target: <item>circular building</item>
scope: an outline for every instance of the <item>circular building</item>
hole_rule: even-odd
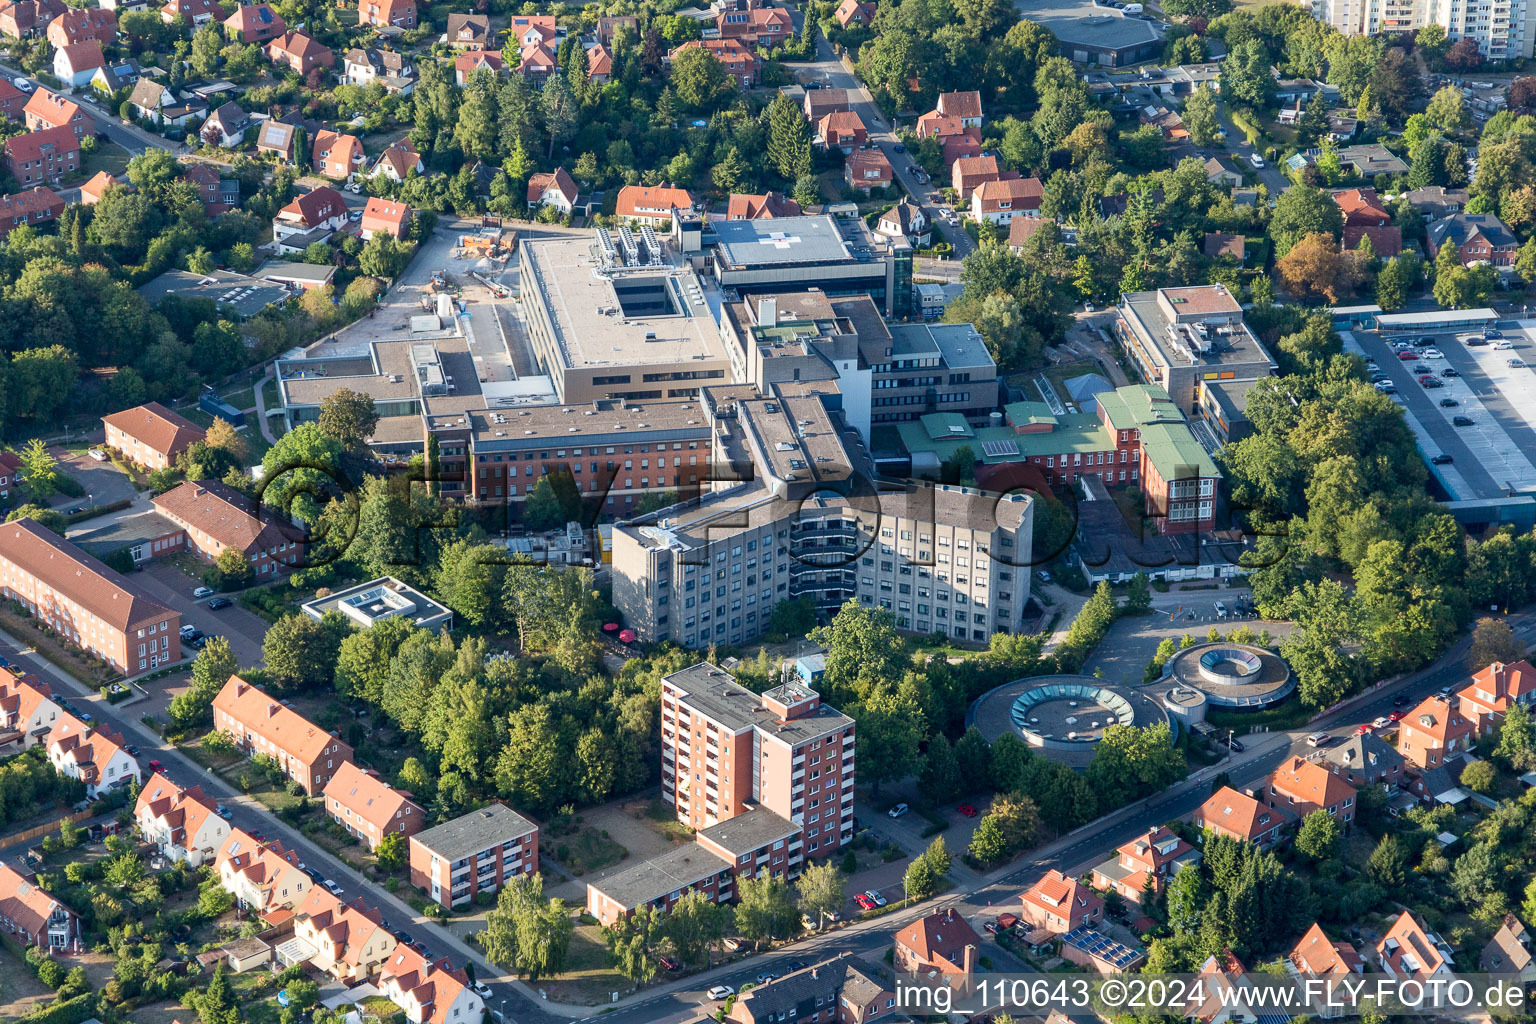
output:
[[[1199,690],[1205,694],[1212,709],[1222,710],[1258,711],[1278,704],[1292,694],[1296,686],[1296,680],[1284,660],[1265,648],[1237,643],[1220,642],[1197,645],[1177,652],[1165,666],[1165,679],[1185,688]]]
[[[1177,685],[1172,687],[1163,694],[1162,699],[1164,705],[1173,717],[1191,727],[1195,724],[1204,721],[1209,701],[1205,691]]]
[[[1177,727],[1166,710],[1156,699],[1135,689],[1111,685],[1091,676],[1057,675],[1023,678],[1000,686],[976,700],[969,717],[990,742],[1010,731],[1035,749],[1075,767],[1085,766],[1092,760],[1096,746],[1106,729],[1116,724],[1142,728],[1164,723]]]

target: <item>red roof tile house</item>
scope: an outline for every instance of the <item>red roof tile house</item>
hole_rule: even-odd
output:
[[[392,788],[371,771],[366,771],[349,760],[340,766],[324,790],[325,809],[331,818],[365,843],[369,850],[374,850],[385,835],[395,832],[408,837],[420,831],[426,823],[426,812],[406,794]]]
[[[392,26],[401,29],[415,28],[417,21],[417,12],[414,0],[362,0],[359,4],[359,25],[387,28]]]
[[[329,68],[335,66],[335,57],[333,51],[303,32],[296,31],[276,37],[267,45],[265,51],[268,58],[274,65],[286,66],[306,77],[314,68]]]
[[[1284,808],[1269,808],[1255,799],[1225,785],[1204,802],[1194,813],[1192,821],[1196,827],[1211,830],[1234,839],[1265,845],[1278,840],[1284,827],[1294,819]]]
[[[894,179],[894,173],[888,158],[878,149],[855,150],[848,155],[845,164],[845,180],[851,187],[867,193],[875,189],[889,187]]]
[[[1043,198],[1043,183],[1037,178],[1005,177],[995,181],[984,181],[972,192],[970,214],[978,223],[1009,224],[1016,218],[1036,218]]]
[[[461,87],[467,84],[470,77],[476,72],[483,69],[488,70],[499,76],[503,70],[503,57],[501,51],[491,51],[478,49],[463,52],[455,55],[455,82]]]
[[[1383,226],[1391,223],[1391,213],[1383,205],[1374,187],[1365,187],[1336,191],[1332,196],[1343,216],[1344,226]]]
[[[370,176],[382,174],[388,179],[395,182],[403,182],[412,171],[420,175],[425,170],[424,163],[412,144],[406,139],[394,144],[383,151],[371,169]]]
[[[432,963],[411,947],[397,945],[381,969],[377,984],[382,995],[400,1007],[412,1024],[472,1024],[482,1019],[485,1007],[481,998],[472,988],[467,974],[461,969],[454,969],[447,958]]]
[[[1063,935],[1080,927],[1097,925],[1103,919],[1104,905],[1102,897],[1077,879],[1064,876],[1059,870],[1052,870],[1021,895],[1021,918],[1031,929],[1043,929],[1055,935]]]
[[[880,1019],[895,1012],[895,994],[887,984],[870,970],[851,961],[846,967],[842,987],[838,995],[838,1024],[863,1024]]]
[[[951,907],[919,919],[898,932],[895,937],[893,962],[897,971],[916,974],[938,971],[947,976],[946,980],[953,988],[965,982],[976,970],[980,939],[970,925]]]
[[[27,129],[33,132],[69,124],[78,138],[95,133],[94,119],[82,111],[79,105],[46,89],[38,88],[24,106],[24,116]]]
[[[802,211],[798,202],[771,191],[760,195],[746,194],[732,194],[728,199],[727,220],[745,220],[770,219],[777,217],[800,216]]]
[[[1536,670],[1527,659],[1510,664],[1495,661],[1473,675],[1471,682],[1457,693],[1460,714],[1468,720],[1476,736],[1484,736],[1497,728],[1512,703],[1519,703],[1529,708],[1536,703]]]
[[[187,29],[194,30],[205,26],[216,18],[222,23],[226,15],[224,9],[214,0],[170,0],[159,10],[163,21],[171,25],[180,25]]]
[[[996,156],[977,156],[957,158],[951,167],[952,180],[951,185],[960,200],[964,201],[969,199],[973,191],[984,182],[1001,180],[1001,173]]]
[[[301,236],[321,230],[336,231],[347,223],[348,215],[346,206],[341,194],[328,186],[321,186],[306,194],[298,196],[278,213],[273,222],[274,240],[281,242],[293,236]]]
[[[101,200],[109,188],[122,185],[117,178],[106,171],[100,171],[80,187],[80,196],[79,201],[81,205],[93,205]]]
[[[11,120],[19,120],[23,118],[27,98],[27,94],[21,91],[8,81],[0,79],[0,115]]]
[[[816,126],[816,142],[827,149],[838,149],[847,154],[868,142],[868,135],[866,127],[857,113],[853,111],[839,111],[824,115]]]
[[[606,84],[611,78],[613,70],[612,59],[612,54],[603,44],[598,44],[586,49],[588,66],[587,75],[588,81],[598,85]]]
[[[1168,880],[1186,863],[1199,863],[1201,853],[1165,826],[1157,826],[1146,834],[1119,847],[1114,857],[1096,866],[1092,874],[1092,884],[1098,889],[1113,889],[1129,902],[1139,904],[1143,898],[1149,879],[1155,891],[1161,891]]]
[[[1454,972],[1453,951],[1436,933],[1429,931],[1411,912],[1404,910],[1375,946],[1382,972],[1401,978],[1425,978],[1436,975],[1447,975]]]
[[[0,929],[22,942],[45,950],[76,951],[80,948],[82,930],[78,914],[36,884],[34,876],[24,876],[8,865],[0,864]]]
[[[536,42],[523,47],[515,70],[534,88],[541,88],[556,71],[558,64],[558,58],[554,49],[542,42]]]
[[[549,206],[568,216],[579,202],[579,190],[574,180],[563,167],[558,167],[552,172],[540,172],[529,176],[526,201],[529,209]]]
[[[1427,699],[1399,721],[1398,752],[1422,770],[1438,767],[1458,753],[1469,749],[1474,743],[1474,729],[1470,720],[1463,716],[1450,700],[1436,696]]]
[[[118,29],[115,11],[102,9],[69,8],[49,23],[45,37],[54,47],[58,48],[93,39],[104,47],[116,41]]]
[[[1287,968],[1299,974],[1322,977],[1363,973],[1364,960],[1350,943],[1331,941],[1315,921],[1287,956]]]
[[[248,44],[265,42],[283,35],[286,30],[286,22],[269,4],[241,6],[223,22],[226,33],[232,41]]]
[[[141,788],[134,812],[135,821],[145,841],[155,845],[161,854],[173,861],[183,861],[194,868],[213,861],[233,829],[218,813],[218,806],[196,786],[184,790],[157,772]]]
[[[555,15],[515,15],[509,22],[509,36],[515,40],[520,48],[538,44],[556,45],[563,34],[557,24]]]
[[[285,849],[280,842],[262,842],[238,828],[233,828],[214,858],[221,887],[233,895],[241,907],[260,915],[267,915],[279,910],[293,910],[314,884],[312,878],[298,867],[300,860],[294,851]]]
[[[761,69],[761,62],[747,46],[735,39],[720,39],[716,40],[690,40],[670,52],[667,58],[669,62],[686,50],[701,48],[713,54],[729,75],[741,89],[749,89],[757,84]]]
[[[814,126],[828,113],[851,110],[848,89],[825,89],[808,90],[803,98],[802,109],[808,121]]]
[[[165,468],[174,464],[177,457],[192,444],[205,438],[205,432],[194,424],[157,402],[150,403],[111,414],[103,418],[106,445],[136,464],[150,470]]]
[[[295,909],[295,937],[314,953],[306,962],[311,966],[343,982],[360,983],[368,978],[388,960],[397,946],[396,940],[384,926],[382,916],[376,908],[366,906],[360,898],[347,905],[321,887],[313,885],[304,899]]]
[[[307,538],[303,530],[284,520],[280,515],[221,482],[209,480],[200,482],[186,481],[151,499],[156,511],[186,532],[188,547],[206,561],[215,562],[225,551],[236,550],[249,562],[258,579],[291,570],[300,563]]]
[[[916,134],[921,141],[931,137],[941,139],[967,134],[967,127],[960,118],[946,116],[935,110],[919,116],[916,125]]]
[[[945,117],[958,117],[966,127],[981,127],[983,116],[980,91],[961,91],[940,94],[936,106],[936,111]]]
[[[53,221],[62,214],[65,204],[62,198],[48,188],[39,186],[30,190],[0,197],[0,239],[4,238],[14,229],[25,224],[35,225]],[[6,496],[6,489],[0,485],[0,496]]]
[[[127,751],[122,735],[102,729],[95,729],[67,712],[62,712],[45,741],[49,760],[60,773],[85,783],[88,797],[94,799],[107,792],[138,782],[140,778],[140,766]]]
[[[353,761],[353,751],[350,746],[237,676],[230,677],[213,702],[215,728],[230,734],[238,748],[249,755],[261,754],[274,758],[287,776],[298,783],[310,797],[319,794],[342,766]]]
[[[366,156],[362,142],[357,137],[326,130],[316,131],[312,148],[312,165],[316,173],[335,180],[346,181],[362,170],[366,162]]]
[[[53,701],[50,687],[45,682],[0,667],[0,744],[8,753],[31,748],[45,741],[62,712],[58,704]]]
[[[179,613],[161,605],[114,570],[27,517],[0,525],[0,595],[17,602],[66,640],[98,656],[118,671],[130,677],[180,660]]]
[[[4,164],[18,184],[27,187],[49,184],[57,185],[63,177],[79,169],[81,150],[80,141],[69,126],[45,129],[9,138],[4,142]]]
[[[793,36],[793,23],[788,11],[782,8],[767,6],[755,6],[746,10],[728,9],[717,15],[715,26],[722,39],[738,40],[749,47],[762,46],[772,48]]]
[[[842,0],[835,12],[835,16],[840,26],[845,29],[852,27],[863,27],[869,25],[872,21],[876,11],[876,4],[867,0]]]
[[[1373,249],[1377,256],[1383,259],[1398,255],[1402,252],[1402,239],[1401,228],[1395,225],[1378,226],[1346,226],[1343,230],[1341,246],[1345,250],[1354,250],[1360,247],[1362,239],[1369,238]]]
[[[53,19],[64,13],[67,8],[61,0],[17,0],[17,2],[0,4],[0,35],[15,39],[23,39],[42,33]]]
[[[377,234],[384,234],[399,240],[405,238],[411,221],[411,209],[406,203],[371,197],[365,206],[360,222],[360,234],[365,241],[370,240]]]
[[[1317,809],[1325,809],[1346,831],[1354,818],[1356,790],[1340,776],[1323,764],[1293,756],[1270,776],[1263,798],[1270,807],[1283,807],[1301,819]]]
[[[664,184],[656,186],[626,186],[619,191],[616,208],[616,216],[626,220],[635,220],[658,229],[670,229],[674,213],[692,214],[694,209],[691,196],[686,190],[668,187]]]

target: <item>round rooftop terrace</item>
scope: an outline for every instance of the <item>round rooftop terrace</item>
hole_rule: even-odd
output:
[[[1093,676],[1055,675],[1020,679],[1000,686],[979,698],[970,708],[970,723],[978,727],[989,742],[1010,731],[1035,749],[1077,768],[1091,762],[1096,745],[1108,728],[1116,724],[1142,728],[1162,723],[1173,724],[1166,710],[1149,695],[1134,689],[1107,684]]]
[[[1296,680],[1284,660],[1266,648],[1227,642],[1197,645],[1180,651],[1168,660],[1164,678],[1205,693],[1213,707],[1229,710],[1261,710],[1283,701],[1295,690]]]

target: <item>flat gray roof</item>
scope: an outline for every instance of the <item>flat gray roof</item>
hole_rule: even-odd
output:
[[[854,720],[821,702],[815,712],[784,722],[763,706],[760,696],[740,685],[725,671],[707,662],[701,662],[666,677],[664,681],[671,682],[687,693],[680,702],[686,707],[734,731],[756,728],[792,743],[852,726]]]
[[[536,829],[536,825],[501,802],[495,802],[417,834],[412,839],[449,862],[460,860],[528,834]]]
[[[271,305],[282,303],[288,298],[288,292],[281,286],[233,272],[218,270],[204,276],[179,270],[169,270],[139,287],[138,292],[151,307],[171,296],[186,299],[208,299],[223,307],[232,308],[242,319],[255,316]]]
[[[162,537],[179,532],[182,528],[158,512],[152,510],[123,514],[106,521],[90,520],[66,531],[67,540],[99,558],[133,544]]]
[[[958,324],[908,325],[892,328],[893,336],[906,332],[925,331],[938,347],[946,365],[952,368],[969,367],[992,367],[995,371],[995,362],[987,350],[982,336],[972,323]]]
[[[751,220],[725,221],[713,226],[726,263],[735,268],[809,262],[838,262],[850,260],[852,255],[832,218],[822,215]]]
[[[1024,18],[1047,27],[1062,42],[1106,49],[1115,49],[1158,41],[1163,37],[1153,21],[1126,15],[1118,9],[1098,6],[1087,0],[1015,0],[1015,6]]]
[[[633,908],[661,899],[671,893],[694,886],[716,874],[730,870],[733,865],[695,843],[690,843],[588,884],[626,908]]]
[[[1123,296],[1122,309],[1128,311],[1141,325],[1151,342],[1170,366],[1177,367],[1204,365],[1215,366],[1264,362],[1273,365],[1274,361],[1245,324],[1236,325],[1238,329],[1229,334],[1219,334],[1214,338],[1212,347],[1206,352],[1191,352],[1193,358],[1183,350],[1175,349],[1168,336],[1169,321],[1158,301],[1158,291],[1127,293]]]
[[[699,837],[710,841],[738,857],[792,836],[800,832],[800,826],[764,808],[759,807],[700,831]]]
[[[264,280],[313,282],[319,284],[327,283],[334,277],[335,267],[329,265],[325,266],[278,260],[267,260],[253,272],[253,277]]]

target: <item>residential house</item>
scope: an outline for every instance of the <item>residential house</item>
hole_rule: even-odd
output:
[[[27,101],[27,94],[18,89],[8,80],[0,78],[0,115],[9,120],[18,121],[23,119],[25,106]]]
[[[881,215],[877,221],[876,233],[888,238],[905,238],[917,245],[926,245],[931,227],[927,216],[919,205],[908,200],[903,200]]]
[[[816,125],[816,143],[826,149],[838,149],[847,154],[865,145],[868,140],[867,130],[860,116],[852,110],[828,113]]]
[[[85,783],[87,796],[92,800],[110,791],[136,783],[140,780],[140,768],[137,761],[127,752],[124,737],[105,728],[94,728],[67,712],[62,712],[46,738],[46,748],[49,760],[61,774]]]
[[[52,20],[47,27],[46,38],[56,49],[93,39],[104,47],[116,42],[118,32],[117,17],[113,11],[104,9],[68,8]]]
[[[54,52],[52,62],[54,76],[71,88],[83,87],[89,83],[97,71],[107,64],[99,42],[92,38],[81,42],[59,47]]]
[[[1036,218],[1043,198],[1043,183],[1037,178],[1010,177],[980,183],[971,194],[970,216],[979,223],[1009,224],[1016,218]]]
[[[298,196],[280,211],[273,222],[274,239],[280,243],[289,243],[288,248],[292,248],[302,242],[305,248],[314,241],[323,241],[347,223],[348,211],[341,195],[329,186],[321,186],[308,193]]]
[[[200,130],[200,136],[205,144],[225,148],[237,148],[243,145],[245,134],[252,122],[248,114],[234,102],[230,101],[223,104],[212,112]]]
[[[865,27],[871,24],[876,11],[876,4],[870,0],[842,0],[834,14],[841,28],[847,30],[853,27]]]
[[[387,200],[377,197],[370,197],[363,211],[359,226],[362,238],[366,241],[381,233],[403,241],[408,233],[412,215],[409,206],[402,202]]]
[[[169,25],[179,25],[190,31],[195,31],[210,23],[216,16],[221,23],[226,15],[222,7],[214,0],[169,0],[160,10],[161,18]]]
[[[1317,977],[1344,976],[1364,973],[1364,960],[1350,943],[1332,941],[1315,921],[1287,955],[1287,969],[1295,973]]]
[[[40,623],[55,631],[61,639],[99,656],[114,669],[130,677],[180,660],[179,613],[160,605],[122,575],[28,517],[0,525],[0,596],[19,603]]]
[[[1280,837],[1282,829],[1294,819],[1285,809],[1267,807],[1256,799],[1224,785],[1194,812],[1192,822],[1198,828],[1211,830],[1237,840],[1262,845],[1273,843]]]
[[[528,83],[531,88],[541,89],[558,68],[558,60],[555,50],[541,42],[535,42],[526,46],[521,50],[516,70]]]
[[[983,182],[1000,180],[1001,172],[996,156],[978,156],[974,157],[962,157],[954,161],[951,170],[952,175],[951,186],[961,202],[969,200],[973,191]]]
[[[1526,986],[1536,981],[1536,962],[1530,950],[1530,938],[1523,924],[1512,914],[1506,913],[1500,927],[1480,954],[1479,969],[1485,973],[1515,975]]]
[[[417,26],[417,12],[415,0],[359,0],[359,25],[385,29],[409,30]]]
[[[539,861],[539,827],[500,802],[495,802],[409,837],[409,863],[411,884],[427,893],[433,901],[447,908],[471,901],[477,894],[495,892],[515,877],[537,873]]]
[[[981,128],[983,121],[982,103],[979,91],[960,91],[940,94],[936,105],[937,112],[946,117],[958,117],[966,127]]]
[[[1348,736],[1337,745],[1326,749],[1322,755],[1323,762],[1357,790],[1368,785],[1380,785],[1393,792],[1403,786],[1407,781],[1406,761],[1393,746],[1374,733]]]
[[[454,61],[455,82],[461,87],[467,84],[470,77],[477,71],[488,70],[494,75],[499,76],[503,70],[503,56],[501,51],[473,50],[456,54]]]
[[[368,85],[377,81],[382,83],[388,92],[409,95],[413,90],[417,72],[409,55],[391,50],[373,50],[351,49],[344,55],[342,81],[356,85]]]
[[[269,119],[258,127],[256,151],[258,155],[267,154],[275,156],[283,163],[293,163],[296,157],[295,144],[299,136],[299,125]]]
[[[1338,190],[1331,194],[1343,217],[1344,226],[1383,226],[1391,223],[1392,216],[1382,203],[1375,188],[1371,187]]]
[[[719,38],[738,41],[749,47],[761,46],[770,49],[793,37],[794,29],[790,14],[786,9],[774,6],[761,6],[753,3],[745,7],[728,7],[716,16],[715,25]]]
[[[887,157],[878,149],[854,150],[847,156],[845,166],[845,180],[851,187],[867,193],[875,189],[888,187],[894,182],[894,174],[893,169]]]
[[[414,1024],[472,1024],[485,1018],[485,1005],[464,970],[454,968],[447,958],[432,963],[413,948],[397,944],[381,967],[377,985],[381,994],[402,1009],[407,1019]]]
[[[346,904],[320,886],[312,886],[294,910],[294,937],[312,954],[305,960],[309,965],[339,981],[352,985],[364,982],[386,963],[397,947],[397,941],[385,926],[378,910],[365,904],[361,898]]]
[[[974,131],[979,138],[979,129],[969,129],[961,118],[944,115],[935,110],[919,116],[916,125],[916,134],[920,140],[935,138],[941,141],[954,136],[966,135]]]
[[[0,240],[22,224],[41,224],[56,220],[62,213],[65,205],[61,197],[48,188],[40,186],[29,190],[0,197]],[[0,497],[7,496],[5,488],[0,486]]]
[[[1209,232],[1204,235],[1203,244],[1203,251],[1208,258],[1217,259],[1224,256],[1233,259],[1240,268],[1245,261],[1245,239],[1242,234],[1219,232]]]
[[[66,12],[67,6],[60,0],[19,0],[13,3],[6,3],[0,7],[0,35],[13,39],[23,39],[42,34],[54,19]]]
[[[779,217],[801,216],[802,212],[800,205],[794,200],[770,191],[761,195],[747,194],[733,194],[729,197],[726,220],[745,220],[768,219]]]
[[[1424,701],[1399,721],[1398,751],[1418,768],[1425,769],[1436,768],[1459,752],[1468,749],[1475,741],[1474,726],[1448,698],[1433,696]]]
[[[51,687],[34,676],[22,674],[10,669],[0,668],[0,748],[4,748],[8,754],[31,748],[43,743],[62,713],[61,708],[52,698]]]
[[[803,110],[808,121],[814,126],[828,113],[852,110],[848,90],[844,89],[820,89],[806,91],[802,103]]]
[[[249,755],[259,754],[272,758],[287,777],[298,783],[308,796],[320,794],[342,765],[352,763],[353,751],[350,746],[236,675],[230,677],[213,701],[214,727],[232,736],[237,747]]]
[[[89,83],[90,88],[105,99],[109,99],[119,91],[132,88],[142,75],[141,69],[137,62],[129,57],[110,60],[94,73]]]
[[[1338,774],[1319,762],[1292,755],[1269,777],[1264,796],[1265,802],[1271,807],[1283,807],[1300,819],[1319,809],[1324,810],[1339,823],[1342,829],[1347,830],[1354,818],[1356,790]]]
[[[362,142],[356,136],[341,134],[327,130],[316,131],[312,147],[312,166],[316,174],[335,180],[348,181],[365,167],[366,155]]]
[[[1409,169],[1407,164],[1380,144],[1369,144],[1341,148],[1337,152],[1341,165],[1363,178],[1374,179],[1379,177],[1406,174]]]
[[[18,184],[25,188],[47,184],[57,185],[65,175],[74,173],[80,167],[81,143],[69,126],[31,132],[6,139],[4,143],[4,165]]]
[[[284,848],[279,841],[263,842],[236,827],[232,829],[216,855],[215,864],[221,887],[230,893],[243,909],[262,916],[293,910],[315,884],[311,876],[299,868],[300,860],[295,851]]]
[[[37,884],[34,876],[25,876],[8,865],[0,863],[0,930],[14,937],[24,944],[52,952],[77,952],[81,949],[82,931],[80,919],[76,913]]]
[[[135,85],[127,100],[136,117],[158,123],[163,122],[165,109],[179,105],[176,95],[167,85],[142,77]]]
[[[1473,675],[1471,682],[1457,693],[1459,713],[1471,724],[1474,735],[1481,737],[1495,730],[1512,704],[1517,703],[1530,708],[1536,701],[1536,669],[1526,659],[1513,663],[1493,662]]]
[[[563,167],[557,167],[553,172],[538,172],[529,177],[526,199],[529,210],[548,205],[564,215],[570,215],[579,202],[579,190],[574,180]]]
[[[596,85],[606,84],[611,78],[613,72],[612,55],[611,51],[601,44],[597,44],[586,49],[588,69],[587,76],[588,81]]]
[[[1196,1024],[1256,1024],[1259,1018],[1255,1008],[1254,988],[1244,977],[1248,970],[1229,948],[1204,959],[1198,972],[1198,984],[1193,987],[1179,1016]]]
[[[1380,226],[1345,226],[1340,248],[1348,251],[1360,248],[1362,240],[1369,238],[1373,252],[1380,258],[1385,259],[1400,254],[1403,248],[1401,229],[1397,225],[1388,225]]]
[[[893,963],[897,971],[912,974],[926,974],[931,971],[937,971],[946,976],[946,980],[953,988],[967,980],[976,971],[980,938],[962,915],[951,907],[931,913],[896,932]]]
[[[508,32],[509,38],[514,39],[520,48],[538,44],[557,46],[565,34],[558,26],[554,15],[520,15],[511,17]]]
[[[258,580],[297,568],[301,562],[307,535],[271,508],[256,502],[225,484],[215,480],[193,481],[188,480],[151,499],[156,511],[186,532],[188,548],[207,562],[214,562],[227,551],[235,551],[245,558]]]
[[[675,60],[678,54],[690,49],[701,48],[711,53],[741,89],[748,89],[758,84],[761,68],[761,62],[748,46],[735,39],[717,39],[713,40],[691,40],[672,50],[667,57],[668,62]]]
[[[873,972],[853,961],[846,965],[844,978],[838,1001],[838,1024],[865,1024],[895,1013],[895,995],[892,987],[887,985]]]
[[[371,169],[370,176],[382,175],[393,182],[402,182],[411,173],[422,174],[425,170],[424,163],[418,153],[408,139],[403,139],[384,150]]]
[[[286,32],[286,22],[269,4],[263,3],[258,5],[241,6],[223,22],[226,33],[232,41],[244,44],[261,43],[277,38]]]
[[[1154,892],[1161,892],[1169,879],[1185,864],[1199,863],[1201,853],[1166,826],[1159,826],[1148,830],[1146,834],[1118,847],[1115,856],[1093,868],[1092,883],[1095,888],[1116,891],[1128,902],[1140,904],[1149,885]]]
[[[161,854],[174,862],[185,862],[195,869],[213,861],[233,829],[219,813],[218,805],[203,794],[201,787],[181,788],[160,773],[155,773],[141,788],[134,812],[135,821],[145,841],[155,845]]]
[[[426,812],[406,794],[387,785],[373,772],[364,770],[349,760],[339,765],[333,777],[324,788],[325,809],[332,819],[353,835],[362,840],[369,850],[374,850],[385,835],[395,832],[408,837],[420,831],[426,825]]]
[[[606,47],[611,47],[618,32],[622,30],[633,32],[638,39],[639,25],[639,20],[637,16],[631,15],[604,15],[598,17],[596,27],[596,37],[599,43]]]
[[[1044,218],[1037,217],[1016,217],[1009,222],[1008,247],[1016,253],[1020,253],[1026,241],[1048,223],[1055,223]]]
[[[1213,156],[1206,159],[1204,164],[1208,181],[1220,187],[1225,186],[1241,186],[1244,180],[1242,174],[1227,159]]]
[[[78,138],[95,134],[95,122],[78,104],[44,88],[38,88],[27,101],[23,111],[26,127],[30,132],[66,125],[70,126]]]
[[[1428,930],[1411,912],[1404,910],[1376,944],[1378,963],[1383,972],[1399,978],[1422,979],[1437,975],[1448,975],[1454,973],[1453,950],[1437,934]]]
[[[447,18],[445,38],[449,45],[458,48],[486,48],[491,36],[489,15],[480,14],[450,13]]]
[[[660,230],[670,230],[674,213],[688,215],[694,212],[693,199],[686,190],[669,187],[665,183],[655,186],[644,186],[632,185],[623,187],[617,196],[616,216],[624,220],[634,220]]]
[[[265,51],[268,58],[274,65],[285,66],[306,77],[317,68],[330,68],[335,66],[335,58],[331,49],[302,32],[294,31],[275,38],[267,45]]]
[[[1053,869],[1020,895],[1022,910],[1020,919],[1032,929],[1044,930],[1054,935],[1063,935],[1082,927],[1092,927],[1102,921],[1104,914],[1104,899],[1090,887]]]
[[[176,458],[190,445],[205,438],[205,431],[156,401],[104,416],[105,446],[118,452],[130,461],[149,470],[163,469],[174,465]]]
[[[0,452],[0,498],[9,498],[11,485],[18,481],[22,464],[20,460],[13,452]],[[0,227],[5,234],[16,225],[0,220]],[[4,216],[5,204],[13,197],[4,197],[0,202],[0,217]]]
[[[839,994],[847,973],[841,960],[848,955],[843,953],[838,958],[796,970],[758,985],[747,987],[736,999],[725,1019],[730,1024],[831,1024],[839,1018]]]
[[[221,177],[217,165],[197,163],[187,165],[181,174],[182,179],[195,185],[208,217],[217,216],[240,205],[240,183],[238,179]]]
[[[1410,204],[1427,220],[1437,220],[1462,211],[1469,201],[1470,197],[1467,188],[1448,188],[1441,186],[1429,186],[1408,191],[1406,196]]]

